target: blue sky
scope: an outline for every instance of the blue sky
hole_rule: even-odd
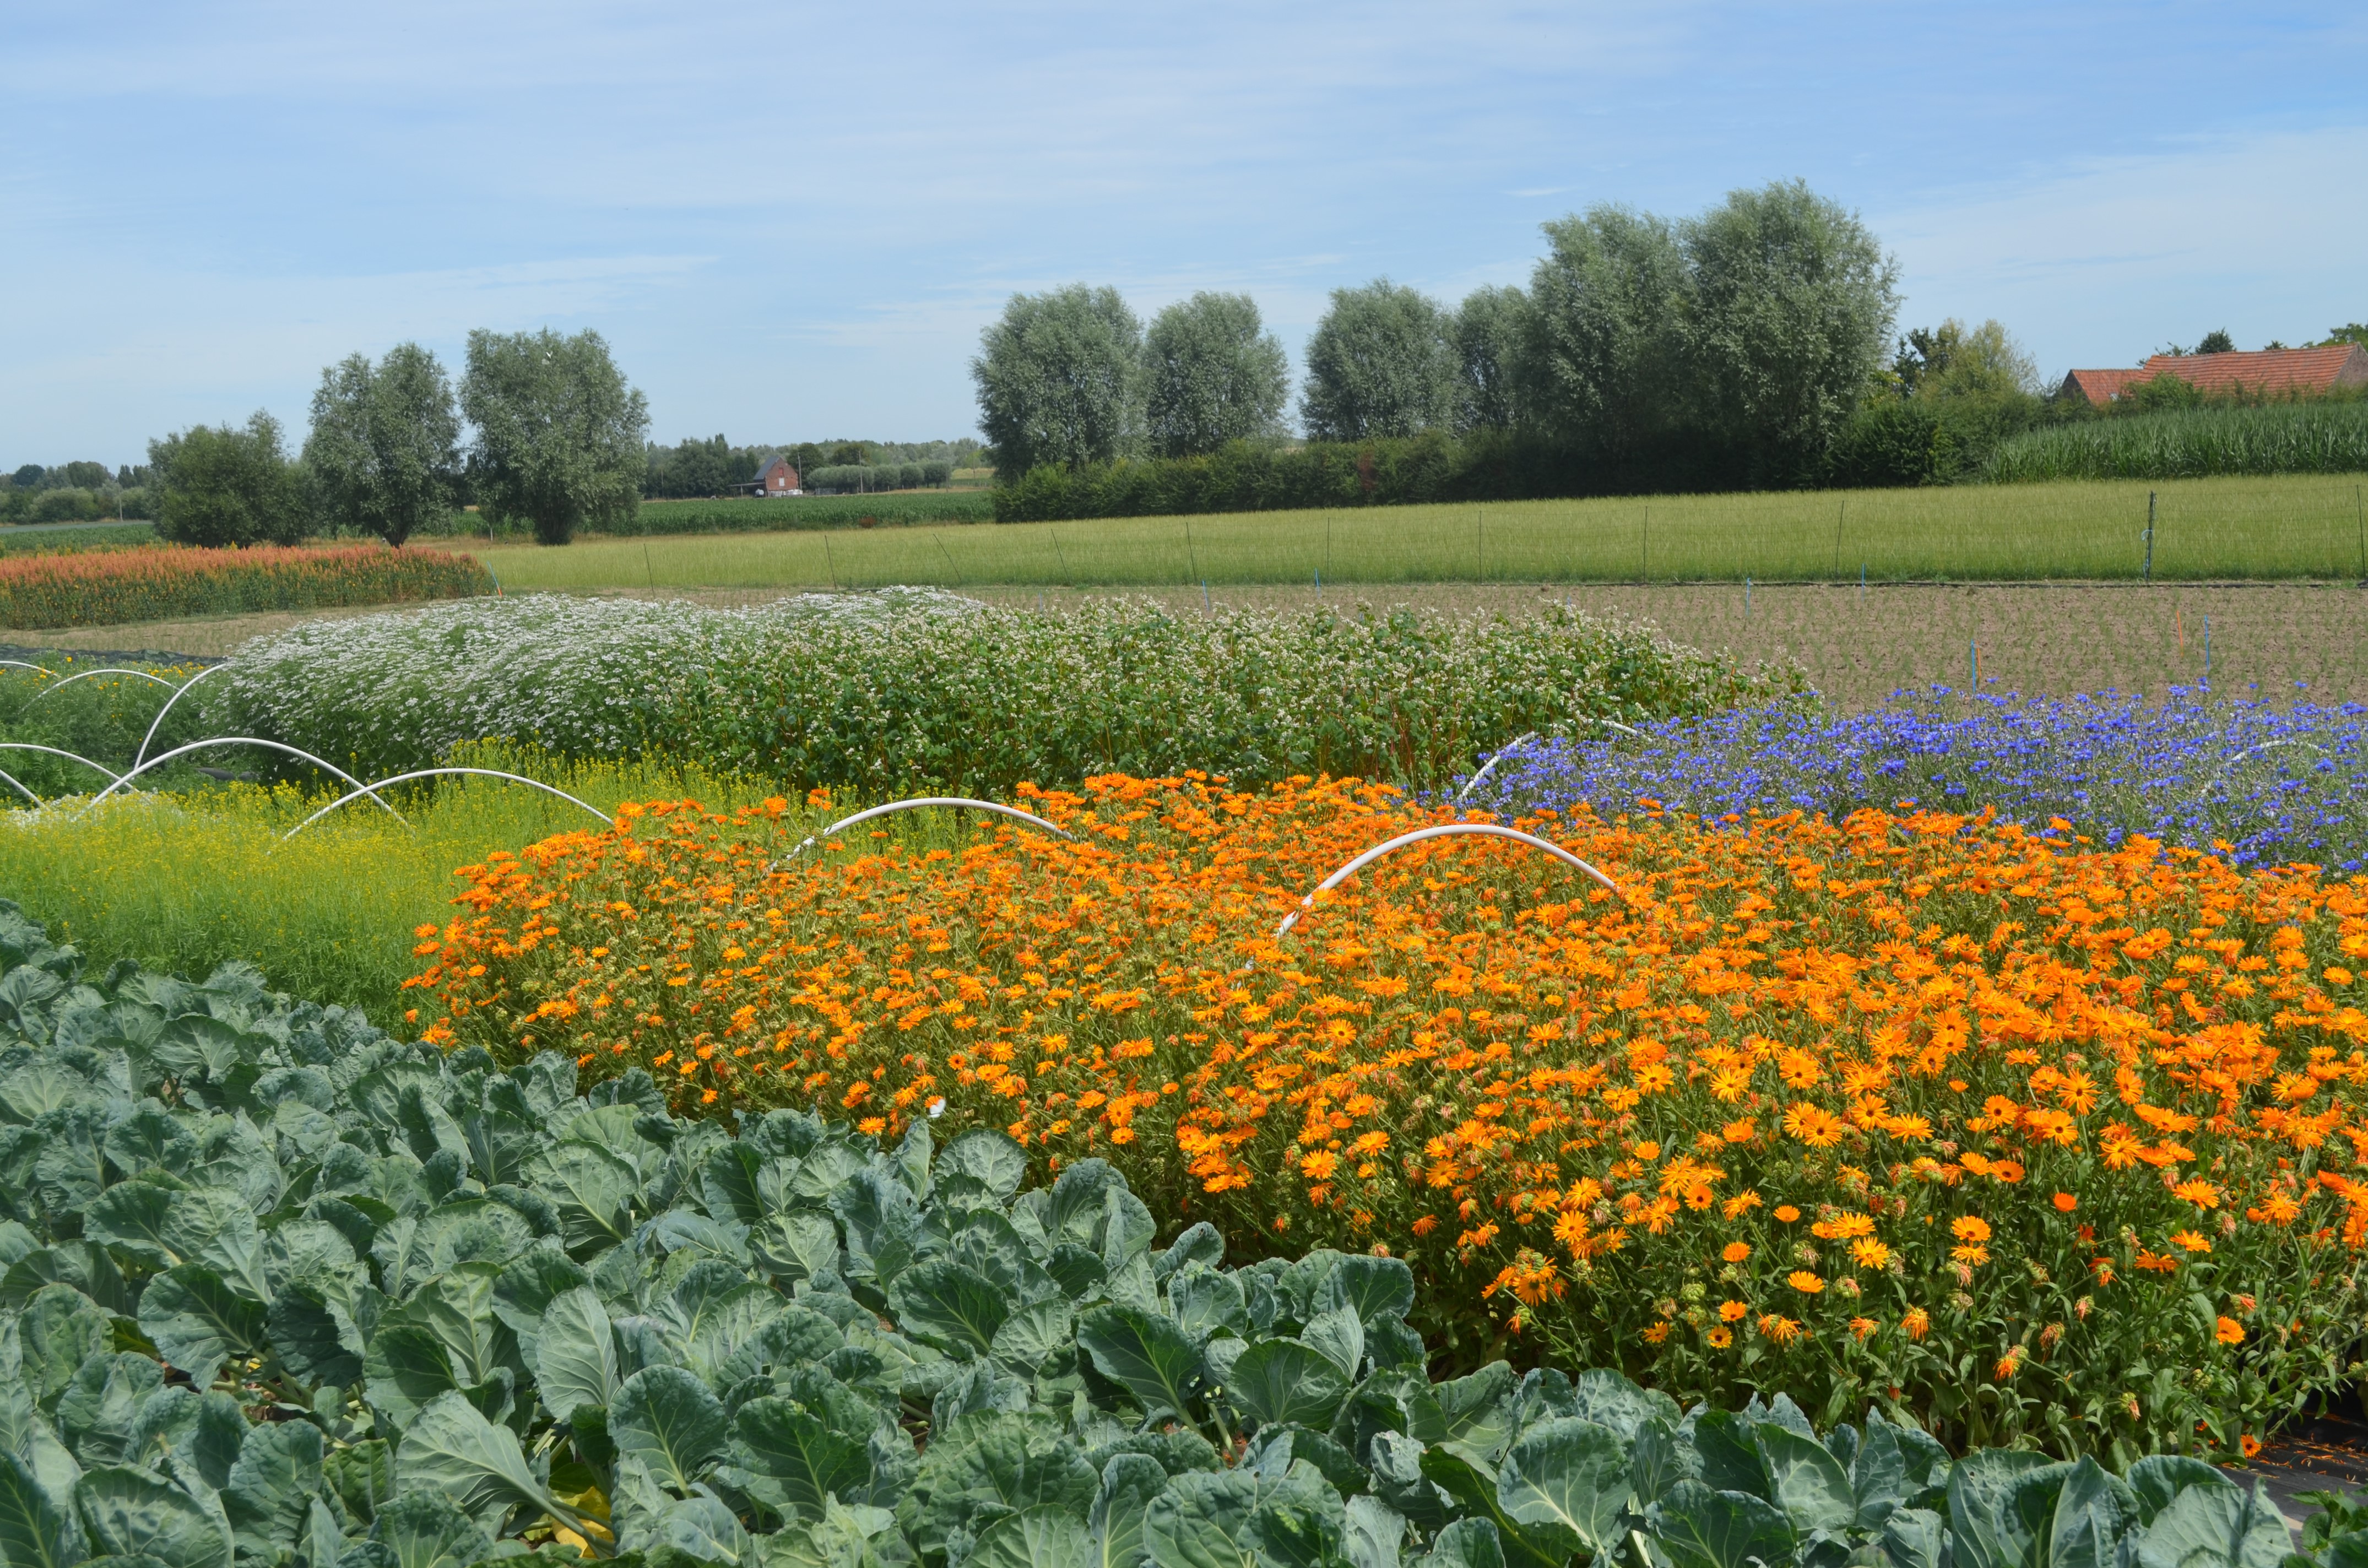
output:
[[[1388,275],[1452,300],[1475,285],[1526,279],[1543,221],[1607,199],[1683,215],[1738,187],[1796,176],[1860,210],[1902,263],[1905,326],[1953,315],[2003,319],[2053,376],[2074,365],[2118,365],[2223,325],[2246,347],[2368,318],[2368,11],[2356,5],[1815,4],[1088,5],[445,3],[359,6],[241,0],[200,6],[16,0],[0,11],[0,462],[136,460],[150,435],[269,407],[300,436],[324,364],[417,338],[456,367],[468,328],[598,327],[651,403],[655,437],[937,438],[975,428],[967,358],[1007,295],[1078,279],[1118,285],[1142,314],[1200,287],[1250,291],[1296,357],[1331,288]]]

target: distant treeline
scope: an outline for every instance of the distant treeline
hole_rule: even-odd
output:
[[[688,438],[672,447],[647,446],[643,494],[649,499],[685,499],[729,495],[755,483],[759,464],[776,453],[787,458],[809,489],[867,491],[945,483],[954,469],[977,463],[980,443],[970,439],[906,443],[848,440],[746,445],[735,445],[721,434],[708,439]],[[943,465],[939,477],[904,479],[905,471],[915,465]],[[819,476],[861,470],[859,477],[840,483]]]

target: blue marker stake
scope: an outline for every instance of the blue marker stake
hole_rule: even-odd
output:
[[[2204,684],[2208,687],[2210,678],[2211,660],[2211,639],[2210,621],[2207,614],[2204,619],[2203,651]]]
[[[1212,613],[1206,579],[1202,582],[1204,600],[1204,613]]]

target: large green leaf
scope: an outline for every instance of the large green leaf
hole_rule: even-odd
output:
[[[2250,1493],[2231,1485],[2190,1485],[2180,1492],[2135,1537],[2135,1561],[2139,1568],[2276,1568],[2291,1547],[2286,1527],[2258,1480]]]
[[[153,1358],[129,1353],[111,1355],[101,1353],[86,1360],[60,1397],[57,1409],[58,1427],[84,1467],[137,1463],[140,1445],[139,1416],[142,1406],[163,1381],[163,1369]]]
[[[1560,1418],[1539,1424],[1515,1442],[1504,1459],[1497,1479],[1498,1506],[1531,1540],[1543,1546],[1567,1541],[1566,1551],[1606,1554],[1623,1533],[1616,1528],[1630,1494],[1631,1455],[1627,1445],[1607,1427],[1579,1418]]]
[[[493,1551],[493,1540],[479,1524],[451,1500],[433,1491],[405,1492],[379,1509],[371,1525],[370,1539],[384,1547],[392,1558],[392,1568],[467,1568],[484,1560]]]
[[[1890,1514],[1884,1526],[1880,1544],[1887,1568],[1941,1568],[1947,1531],[1940,1516],[1927,1508],[1900,1508]]]
[[[71,1568],[88,1554],[85,1533],[70,1506],[61,1506],[37,1480],[31,1471],[12,1453],[0,1450],[0,1562],[7,1568]]]
[[[1483,1474],[1461,1456],[1441,1447],[1423,1449],[1419,1462],[1422,1475],[1463,1511],[1492,1523],[1504,1557],[1511,1568],[1564,1568],[1570,1556],[1569,1538],[1559,1531],[1546,1530],[1534,1537],[1503,1510],[1496,1477]]]
[[[1346,1525],[1342,1551],[1352,1568],[1398,1568],[1406,1534],[1406,1520],[1374,1496],[1364,1494],[1348,1498],[1345,1508]]]
[[[2066,1478],[2055,1504],[2045,1557],[2046,1568],[2118,1568],[2121,1540],[2136,1523],[2137,1503],[2131,1486],[2101,1469],[2092,1458],[2084,1457]]]
[[[72,1285],[50,1284],[35,1291],[17,1318],[22,1375],[37,1403],[51,1404],[68,1385],[82,1365],[108,1344],[112,1323],[108,1313]]]
[[[1424,1561],[1424,1568],[1505,1568],[1506,1559],[1497,1527],[1486,1517],[1471,1517],[1458,1520],[1440,1530],[1434,1539],[1432,1551]]]
[[[535,1164],[532,1187],[556,1205],[562,1238],[570,1255],[580,1259],[627,1240],[632,1229],[631,1209],[641,1184],[633,1165],[608,1149],[570,1138],[552,1144]]]
[[[1218,1474],[1189,1474],[1176,1479],[1147,1508],[1144,1525],[1144,1551],[1155,1568],[1258,1568],[1259,1554],[1254,1522],[1260,1492],[1255,1477],[1230,1472]]]
[[[1794,1533],[1784,1513],[1772,1504],[1750,1494],[1713,1489],[1701,1481],[1679,1481],[1646,1514],[1654,1543],[1676,1568],[1754,1568],[1788,1562],[1794,1549]]]
[[[1984,1449],[1969,1454],[1953,1467],[1948,1487],[1952,1561],[1957,1568],[2039,1568],[2055,1493],[2074,1467],[2049,1461],[2044,1456],[2020,1450]]]
[[[1894,1510],[1905,1505],[1910,1494],[1906,1458],[1894,1426],[1871,1415],[1851,1466],[1850,1479],[1855,1512],[1855,1528],[1879,1530]]]
[[[1097,1553],[1086,1524],[1071,1510],[1048,1504],[1007,1516],[988,1526],[979,1536],[965,1562],[973,1568],[1097,1568]]]
[[[345,1387],[361,1379],[364,1370],[362,1358],[353,1350],[359,1335],[345,1309],[311,1285],[291,1285],[275,1297],[267,1317],[267,1335],[271,1349],[300,1381],[313,1386]]]
[[[1402,1319],[1414,1304],[1415,1284],[1411,1269],[1402,1259],[1355,1255],[1344,1257],[1325,1278],[1315,1294],[1314,1304],[1317,1312],[1345,1307],[1362,1323],[1370,1324],[1378,1319]]]
[[[865,1447],[831,1429],[823,1418],[791,1399],[760,1396],[741,1408],[733,1421],[734,1456],[744,1467],[772,1481],[781,1511],[794,1517],[819,1519],[827,1512],[830,1498],[844,1496],[871,1481],[872,1470]]]
[[[620,1452],[642,1460],[656,1481],[687,1494],[705,1470],[723,1450],[728,1418],[721,1402],[696,1375],[681,1368],[664,1365],[646,1368],[624,1381],[609,1411],[609,1432]]]
[[[2138,1506],[2138,1523],[2148,1524],[2187,1489],[2193,1486],[2232,1486],[2226,1473],[2205,1461],[2184,1455],[2151,1455],[2140,1459],[2131,1465],[2125,1475]]]
[[[249,1429],[221,1499],[241,1550],[269,1560],[279,1548],[294,1549],[305,1531],[312,1500],[322,1487],[324,1448],[320,1429],[307,1422],[267,1422]]]
[[[580,1284],[555,1296],[541,1314],[536,1343],[536,1368],[540,1398],[556,1419],[567,1421],[580,1405],[608,1406],[615,1397],[620,1383],[613,1327],[608,1312],[595,1290]]]
[[[1158,1461],[1145,1454],[1123,1453],[1112,1457],[1104,1466],[1101,1485],[1087,1521],[1093,1540],[1093,1568],[1133,1568],[1146,1558],[1143,1524],[1151,1502],[1167,1487],[1168,1476]]]
[[[1078,1321],[1077,1340],[1101,1373],[1129,1391],[1144,1406],[1146,1425],[1156,1425],[1164,1415],[1192,1423],[1191,1402],[1199,1391],[1203,1370],[1201,1354],[1189,1336],[1174,1321],[1133,1307],[1110,1305],[1087,1312]]]
[[[1269,1339],[1253,1344],[1235,1360],[1224,1392],[1235,1404],[1264,1424],[1295,1423],[1321,1428],[1329,1426],[1349,1387],[1349,1380],[1330,1358],[1294,1340]]]
[[[1775,1502],[1787,1514],[1796,1531],[1805,1534],[1814,1531],[1839,1532],[1850,1528],[1857,1516],[1857,1502],[1848,1471],[1822,1443],[1772,1422],[1763,1422],[1753,1429]]]
[[[1027,1156],[1023,1148],[1004,1132],[989,1129],[976,1129],[960,1135],[937,1157],[936,1170],[966,1176],[981,1181],[999,1199],[1007,1202],[1016,1194],[1027,1172]]]
[[[1010,1315],[1012,1301],[979,1272],[956,1262],[938,1260],[916,1265],[899,1274],[891,1295],[901,1330],[968,1360],[989,1353],[996,1333]]]
[[[394,1463],[396,1494],[427,1490],[438,1492],[492,1533],[512,1506],[525,1506],[572,1524],[576,1517],[549,1494],[529,1469],[515,1435],[507,1427],[496,1426],[461,1394],[447,1392],[427,1406],[404,1430]]]
[[[141,1298],[139,1321],[142,1329],[168,1362],[187,1372],[199,1388],[211,1386],[224,1361],[254,1355],[266,1347],[268,1319],[266,1307],[233,1290],[220,1273],[200,1264],[190,1263],[175,1266],[151,1281]]]
[[[233,1557],[233,1540],[225,1521],[204,1509],[184,1490],[128,1467],[109,1467],[86,1472],[77,1486],[77,1506],[93,1540],[106,1554],[147,1555],[172,1568],[228,1568]]]

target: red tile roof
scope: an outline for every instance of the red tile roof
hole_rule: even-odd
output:
[[[2066,392],[2078,392],[2090,403],[2100,404],[2112,402],[2123,394],[2132,383],[2146,378],[2148,372],[2141,369],[2075,369],[2068,373]]]
[[[2106,403],[2126,394],[2133,384],[2167,372],[2207,393],[2320,394],[2340,388],[2368,384],[2368,350],[2353,343],[2322,347],[2234,352],[2205,355],[2155,355],[2137,369],[2073,370],[2067,377],[2066,391],[2077,391],[2092,403]]]

